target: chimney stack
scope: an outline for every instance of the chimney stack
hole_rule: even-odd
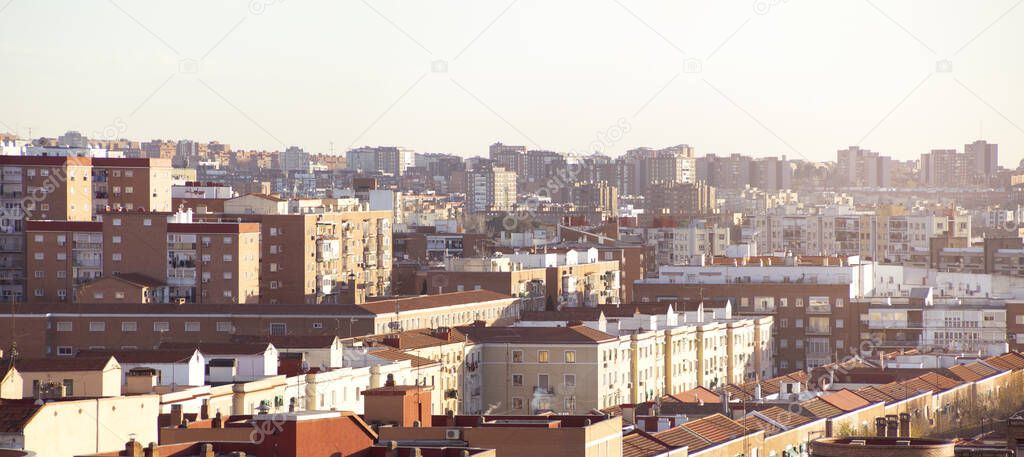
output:
[[[886,437],[886,421],[884,417],[876,417],[875,420],[876,437]]]
[[[200,445],[200,451],[198,457],[216,457],[212,443],[205,443]]]
[[[910,413],[904,412],[899,414],[899,436],[905,438],[911,438],[911,418]]]
[[[128,457],[143,457],[143,447],[141,443],[132,438],[126,443],[124,455]]]
[[[886,432],[888,437],[899,437],[899,426],[898,415],[893,414],[885,416],[887,429]]]

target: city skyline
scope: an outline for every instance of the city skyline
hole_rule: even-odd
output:
[[[311,152],[343,152],[361,145],[403,145],[424,152],[482,155],[493,141],[567,152],[590,153],[595,140],[613,157],[633,147],[692,144],[700,154],[774,156],[821,161],[834,160],[836,151],[854,144],[904,161],[934,149],[958,148],[980,137],[1002,146],[1002,167],[1016,167],[1023,135],[1020,96],[1010,85],[1024,69],[1009,43],[1024,42],[1012,26],[1019,1],[963,6],[864,1],[830,5],[793,1],[744,2],[730,5],[681,4],[665,8],[645,2],[619,1],[553,6],[523,1],[458,8],[448,4],[421,7],[370,1],[325,6],[270,0],[162,7],[127,1],[72,4],[54,10],[15,0],[0,9],[0,56],[32,71],[8,71],[7,111],[0,118],[0,128],[25,136],[77,130],[92,137],[215,139],[245,149],[282,150],[293,143]],[[63,34],[30,34],[39,14]],[[621,124],[629,131],[611,142],[600,139]]]

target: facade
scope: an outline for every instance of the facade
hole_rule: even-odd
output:
[[[835,174],[839,185],[847,187],[892,187],[892,171],[893,163],[891,157],[883,156],[878,153],[851,145],[848,149],[837,151],[837,157]]]
[[[718,258],[703,264],[699,261],[687,265],[661,267],[658,278],[648,278],[634,282],[634,297],[641,303],[671,303],[686,300],[708,299],[732,303],[737,315],[770,315],[774,316],[775,370],[782,371],[810,368],[826,364],[860,343],[859,334],[854,330],[860,317],[855,308],[848,306],[852,299],[869,295],[873,292],[872,262],[862,262],[859,258],[815,257],[787,257],[783,258],[748,258],[740,259]]]
[[[70,356],[83,349],[128,350],[153,348],[166,341],[232,342],[235,335],[323,335],[356,336],[435,327],[469,325],[479,320],[489,324],[502,320],[515,320],[520,314],[520,303],[516,298],[481,290],[368,302],[360,305],[248,304],[151,304],[109,303],[80,306],[68,303],[40,304],[31,307],[4,305],[0,321],[0,341],[11,341],[12,318],[18,331],[16,338],[18,352],[24,357]],[[20,337],[29,333],[34,338]]]
[[[415,165],[415,153],[410,149],[399,147],[382,147],[364,147],[351,150],[346,153],[346,169],[372,174],[380,173],[393,176],[402,176],[407,168]]]
[[[507,211],[513,208],[517,200],[517,194],[516,173],[501,167],[494,166],[485,168],[477,168],[466,173],[466,209],[470,212]]]

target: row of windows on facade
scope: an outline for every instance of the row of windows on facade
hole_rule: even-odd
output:
[[[576,387],[576,374],[564,374],[562,387]],[[549,374],[537,374],[537,382],[536,386],[542,388],[549,388]],[[520,387],[524,386],[524,375],[522,374],[512,373],[511,378],[512,386],[516,387]]]
[[[272,335],[280,335],[287,334],[287,323],[270,323],[268,329]],[[164,321],[153,322],[153,332],[167,332],[171,330],[171,323]],[[217,332],[232,332],[234,329],[233,322],[219,321],[215,323]],[[134,321],[121,321],[121,328],[123,332],[133,332],[138,331],[138,322]],[[102,321],[91,321],[89,324],[89,331],[94,332],[102,332],[106,331],[106,322]],[[201,331],[201,322],[189,321],[184,323],[183,331],[190,332],[197,332]],[[60,321],[56,323],[56,328],[58,332],[69,332],[73,331],[73,322],[69,321]],[[313,322],[310,324],[312,329],[323,329],[323,322]]]
[[[547,350],[537,350],[537,363],[550,363],[550,352]],[[512,363],[524,363],[524,350],[512,350],[511,353],[512,359]],[[564,363],[576,363],[576,351],[564,351],[564,355],[563,359]]]

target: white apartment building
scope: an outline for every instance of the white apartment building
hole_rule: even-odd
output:
[[[745,232],[750,241],[755,241],[762,253],[789,252],[798,255],[857,255],[867,258],[895,263],[907,261],[914,249],[928,249],[931,237],[948,235],[971,238],[971,217],[961,212],[954,215],[916,214],[912,215],[890,215],[883,211],[856,211],[848,207],[826,207],[804,214],[792,214],[777,212],[747,217]]]
[[[684,263],[693,256],[702,254],[711,255],[725,255],[727,248],[730,244],[730,231],[728,227],[709,226],[702,223],[696,223],[686,227],[658,227],[654,228],[632,227],[625,227],[620,230],[624,233],[639,236],[647,245],[656,247],[657,265],[675,265]]]

